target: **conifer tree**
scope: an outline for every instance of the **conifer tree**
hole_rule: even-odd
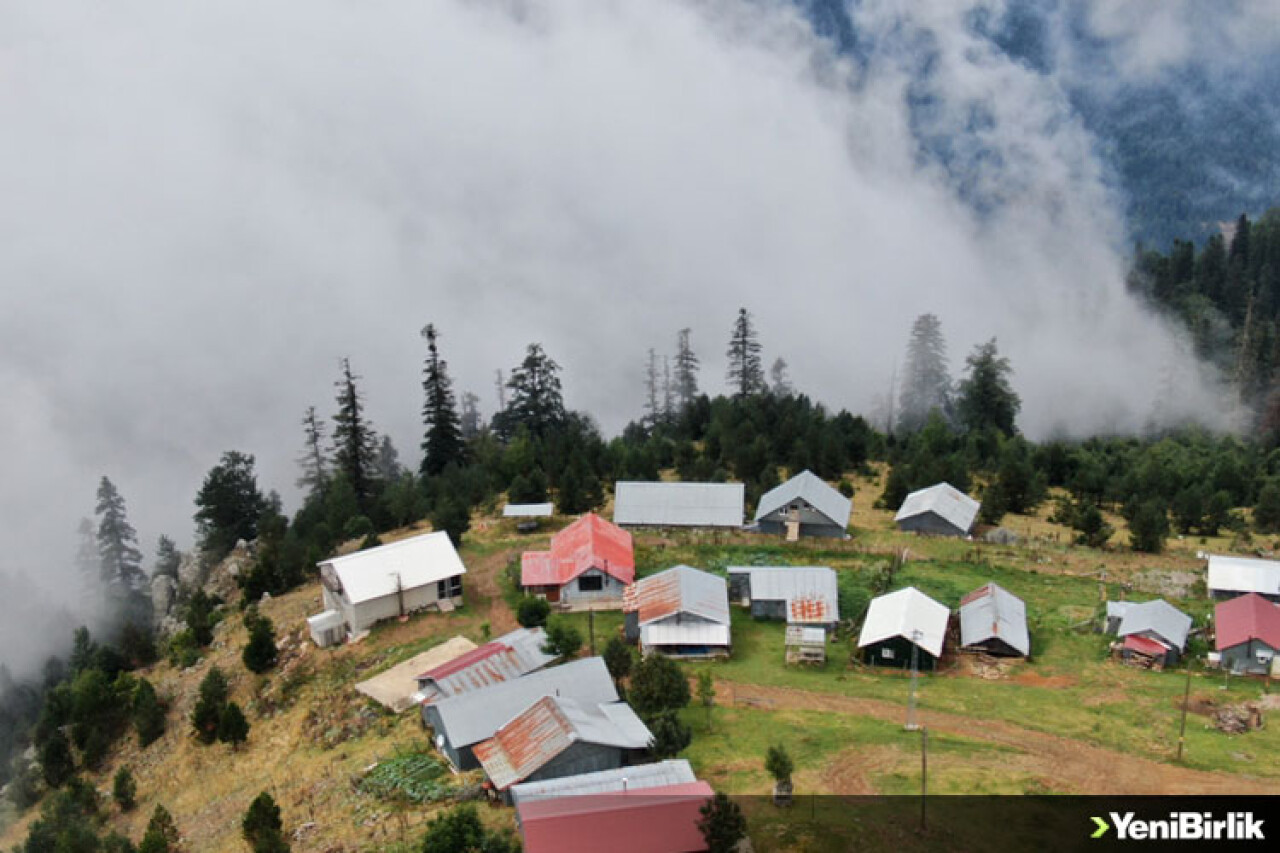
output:
[[[663,364],[662,395],[661,415],[664,422],[670,423],[673,419],[675,414],[674,395],[669,356],[663,355]]]
[[[745,307],[740,309],[735,322],[726,354],[729,360],[728,381],[736,397],[743,398],[763,392],[766,388],[761,358],[761,347],[752,323],[751,315]]]
[[[217,737],[221,718],[229,697],[229,686],[225,677],[219,668],[212,667],[200,684],[198,699],[192,713],[191,722],[197,737],[202,743],[211,744]]]
[[[249,730],[249,724],[238,704],[234,702],[228,702],[223,708],[219,718],[217,733],[218,741],[231,745],[234,750],[246,740]]]
[[[156,551],[156,559],[152,575],[154,577],[163,575],[177,580],[181,557],[173,540],[166,535],[161,534],[158,539]]]
[[[794,389],[789,378],[787,362],[782,357],[778,357],[771,366],[770,375],[771,379],[770,392],[777,397],[788,397],[794,395]]]
[[[105,586],[121,589],[137,589],[146,577],[141,568],[142,555],[137,546],[136,530],[128,523],[124,499],[106,476],[101,479],[97,495],[96,513],[99,517],[97,540],[100,562],[100,578]]]
[[[504,439],[512,437],[520,426],[525,426],[533,438],[542,438],[564,422],[566,417],[559,374],[560,366],[544,352],[540,344],[534,343],[528,346],[524,360],[512,373],[506,387],[512,392],[509,404],[495,419],[495,429]]]
[[[158,804],[155,808],[147,826],[144,836],[138,847],[138,853],[173,853],[177,851],[180,838],[178,830],[171,815],[164,806]]]
[[[908,345],[898,417],[898,423],[905,431],[914,432],[923,427],[931,411],[937,409],[945,418],[950,416],[951,381],[948,370],[945,340],[942,335],[940,322],[935,315],[929,313],[918,316],[913,324]]]
[[[467,390],[461,396],[460,425],[463,440],[470,440],[480,434],[481,416],[478,408],[479,396]]]
[[[304,449],[297,461],[302,471],[296,482],[297,487],[307,490],[308,495],[324,494],[330,479],[329,460],[324,448],[325,432],[324,422],[317,414],[315,407],[311,406],[307,410],[302,421],[304,429]]]
[[[988,342],[978,345],[966,361],[968,372],[958,389],[957,414],[962,425],[970,432],[980,432],[992,429],[1009,436],[1016,434],[1016,418],[1021,406],[1020,398],[1013,389],[1009,380],[1012,370],[1008,358],[999,356],[995,337]]]
[[[692,349],[690,341],[691,329],[685,328],[679,331],[677,339],[677,350],[675,358],[674,383],[674,393],[681,412],[689,405],[698,394],[697,375],[699,367],[699,361]]]
[[[242,819],[242,835],[255,853],[267,853],[267,851],[287,851],[289,847],[284,837],[281,811],[269,793],[263,791],[251,803]]]
[[[236,451],[226,451],[222,456],[218,464],[208,472],[195,499],[197,510],[194,517],[200,534],[202,547],[216,560],[230,553],[239,540],[252,541],[257,537],[259,520],[268,502],[257,486],[254,456]]]
[[[144,678],[140,678],[135,686],[132,700],[131,715],[133,724],[138,737],[140,747],[146,747],[163,735],[166,721],[166,708],[159,699],[152,685]]]
[[[270,619],[260,614],[256,607],[252,606],[245,611],[244,621],[249,633],[249,640],[242,654],[242,659],[247,669],[257,674],[265,673],[277,663],[278,653],[273,626]]]
[[[464,459],[465,447],[461,426],[446,362],[440,357],[438,349],[438,333],[433,324],[429,324],[421,331],[428,345],[423,384],[425,399],[422,413],[425,426],[422,448],[424,455],[420,471],[425,476],[439,476],[450,463],[461,465]]]
[[[375,476],[378,441],[373,427],[363,413],[363,402],[357,386],[358,376],[353,373],[348,358],[341,361],[342,375],[336,382],[338,411],[334,416],[333,445],[334,461],[337,471],[344,475],[354,492],[360,510],[366,513],[370,509],[376,486]]]
[[[652,347],[648,349],[645,379],[646,396],[644,405],[645,413],[645,419],[650,428],[656,426],[661,419],[660,410],[661,405],[660,398],[660,391],[655,350]]]

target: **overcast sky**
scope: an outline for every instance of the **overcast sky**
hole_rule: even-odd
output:
[[[608,433],[640,414],[645,351],[671,351],[678,328],[691,326],[707,392],[724,390],[724,344],[739,305],[755,313],[767,360],[785,356],[795,385],[832,406],[867,412],[886,391],[915,315],[939,314],[957,373],[973,345],[995,335],[1013,363],[1029,434],[1139,428],[1163,376],[1177,376],[1181,409],[1213,415],[1223,410],[1174,336],[1124,295],[1125,225],[1093,140],[1068,109],[1063,79],[1012,63],[968,28],[977,2],[860,3],[854,22],[877,46],[858,70],[838,61],[785,4],[662,0],[452,0],[37,3],[0,0],[0,381],[6,403],[0,438],[9,454],[0,483],[0,571],[33,585],[32,597],[0,599],[0,659],[15,659],[43,641],[16,614],[41,596],[63,596],[77,519],[91,513],[97,478],[108,474],[123,493],[149,556],[161,531],[190,545],[192,499],[203,475],[227,448],[257,454],[261,483],[291,496],[305,407],[331,415],[339,358],[351,357],[374,421],[414,463],[420,434],[421,326],[435,322],[458,389],[478,392],[486,417],[496,406],[492,375],[517,363],[527,343],[539,340],[562,366],[567,403],[592,412]],[[1069,3],[1115,49],[1117,73],[1148,77],[1199,57],[1199,3],[1156,3],[1151,15]],[[915,132],[954,136],[955,159],[947,169],[918,157]],[[1275,47],[1234,18],[1221,34],[1244,52]],[[911,82],[937,105],[914,130],[905,104]],[[1062,46],[1061,74],[1086,73]],[[965,200],[976,196],[991,204],[980,217]]]

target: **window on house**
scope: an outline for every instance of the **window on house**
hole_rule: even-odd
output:
[[[460,575],[439,581],[437,585],[437,593],[438,599],[453,598],[462,596],[462,578]]]
[[[586,575],[580,576],[578,584],[579,590],[585,592],[602,591],[604,583],[603,575],[595,574]]]

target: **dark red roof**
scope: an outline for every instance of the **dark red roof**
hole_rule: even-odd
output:
[[[1217,604],[1215,609],[1216,647],[1219,651],[1258,639],[1273,649],[1280,649],[1280,607],[1254,592]]]
[[[603,849],[613,853],[697,853],[708,850],[697,824],[701,807],[715,794],[705,781],[690,783],[643,789],[636,791],[561,797],[521,803],[517,808],[526,853],[597,853]]]
[[[510,647],[503,643],[492,641],[467,652],[417,676],[417,680],[433,679],[438,680],[460,671],[497,654],[509,651]]]
[[[1124,648],[1135,651],[1155,657],[1164,657],[1169,651],[1168,647],[1154,639],[1137,634],[1126,635],[1124,642]]]
[[[632,536],[628,532],[590,512],[552,537],[549,551],[525,552],[522,556],[521,586],[562,586],[588,570],[598,569],[626,584],[634,582],[635,570]]]

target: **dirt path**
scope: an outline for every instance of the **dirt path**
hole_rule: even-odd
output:
[[[924,709],[920,719],[931,730],[997,743],[1026,753],[1018,762],[1027,770],[1052,781],[1054,789],[1065,793],[1102,794],[1274,794],[1276,781],[1198,770],[1164,763],[1054,735],[1030,730],[1003,721],[983,719]],[[902,706],[884,701],[717,680],[717,694],[728,704],[771,710],[813,710],[858,714],[901,723],[906,712]],[[863,790],[841,791],[832,793],[862,793]]]
[[[500,636],[518,628],[514,615],[503,599],[503,592],[500,579],[502,573],[512,556],[519,553],[520,549],[512,548],[492,554],[474,563],[469,567],[466,579],[479,592],[489,600],[486,618],[493,636]]]

